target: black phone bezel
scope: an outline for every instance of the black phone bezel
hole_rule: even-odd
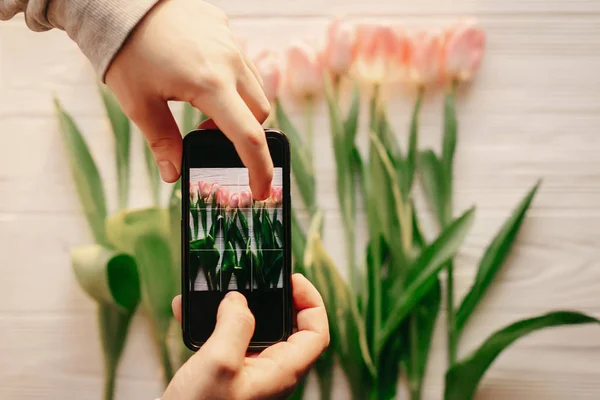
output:
[[[192,351],[197,351],[205,342],[194,341],[191,330],[190,315],[190,287],[188,283],[188,268],[187,255],[189,251],[189,230],[183,228],[189,226],[189,200],[189,167],[191,156],[188,154],[191,148],[199,144],[213,144],[222,145],[226,154],[219,156],[227,159],[225,167],[243,167],[243,164],[232,143],[220,130],[211,129],[207,130],[198,129],[187,134],[183,140],[183,150],[181,176],[182,211],[181,224],[181,263],[182,315],[182,334],[185,345]],[[284,330],[281,339],[273,342],[251,342],[248,350],[252,352],[260,351],[280,341],[285,341],[292,334],[292,324],[293,306],[291,280],[292,269],[291,250],[291,209],[290,154],[289,141],[283,132],[273,129],[264,129],[274,165],[282,167],[283,173],[283,188],[284,228],[286,239],[284,243],[284,264],[283,268],[284,278]],[[273,153],[269,140],[277,140],[282,149],[279,156]]]

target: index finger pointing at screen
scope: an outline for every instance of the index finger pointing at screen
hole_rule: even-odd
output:
[[[273,176],[273,166],[264,131],[261,125],[236,90],[232,88],[232,90],[222,91],[211,98],[210,104],[193,104],[197,108],[205,110],[214,122],[233,143],[244,165],[248,168],[250,185],[254,197],[258,200],[266,199],[270,195],[271,183]]]

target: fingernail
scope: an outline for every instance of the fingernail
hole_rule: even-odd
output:
[[[159,161],[158,166],[161,177],[165,182],[173,182],[177,180],[179,175],[177,170],[171,162],[167,161]]]

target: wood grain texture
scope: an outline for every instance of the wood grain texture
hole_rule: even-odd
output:
[[[476,15],[488,34],[488,47],[482,68],[474,84],[460,93],[458,103],[460,130],[456,170],[456,213],[476,203],[478,216],[456,265],[457,299],[466,293],[475,274],[475,266],[492,236],[517,202],[539,177],[544,180],[509,261],[466,329],[459,354],[464,357],[495,330],[516,320],[554,309],[582,310],[600,318],[600,45],[600,2],[593,0],[421,0],[378,0],[367,2],[355,0],[253,1],[215,0],[230,15],[232,28],[247,40],[252,55],[266,46],[281,50],[292,38],[320,36],[332,14],[345,14],[359,21],[384,20],[412,27],[441,27],[466,15]],[[69,266],[69,249],[91,240],[78,203],[52,108],[52,97],[55,93],[80,124],[103,176],[112,212],[116,207],[116,176],[112,151],[113,143],[90,68],[75,46],[62,32],[33,33],[27,30],[22,17],[0,24],[0,295],[0,398],[28,399],[100,399],[102,372],[94,305],[78,287]],[[600,399],[600,333],[595,326],[549,330],[523,339],[499,358],[485,377],[477,396],[478,400]],[[160,374],[145,319],[137,316],[117,382],[117,399],[152,399],[160,395]],[[326,245],[345,276],[341,224],[335,191],[335,172],[324,107],[319,106],[316,134],[319,203],[325,211]],[[446,357],[442,319],[436,331],[424,396],[425,400],[441,400]],[[424,101],[421,132],[421,145],[439,148],[441,125],[441,93],[433,93]],[[134,134],[131,205],[137,207],[150,204],[140,135]],[[405,88],[389,90],[391,121],[402,141],[406,138],[411,99]],[[336,371],[334,399],[348,399],[347,384],[340,372]],[[313,376],[307,398],[318,398]],[[299,122],[300,110],[289,104],[293,116]],[[434,224],[427,223],[430,236]],[[365,134],[358,139],[365,145]]]

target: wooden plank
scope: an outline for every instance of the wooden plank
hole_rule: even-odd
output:
[[[288,0],[284,2],[276,0],[266,0],[259,2],[241,2],[234,0],[218,0],[211,2],[226,11],[231,16],[235,17],[257,18],[287,16],[302,17],[340,14],[361,16],[367,14],[380,16],[431,15],[476,15],[499,14],[559,14],[563,13],[576,14],[587,14],[600,12],[600,7],[598,3],[592,0],[572,0],[568,2],[557,0],[542,1],[534,0],[509,0],[505,1],[491,0],[484,1],[478,0],[457,0],[449,2],[434,0],[424,0],[417,2],[406,0],[383,0],[369,3],[367,7],[364,2],[359,0],[332,0],[324,1],[314,0],[296,1]]]

